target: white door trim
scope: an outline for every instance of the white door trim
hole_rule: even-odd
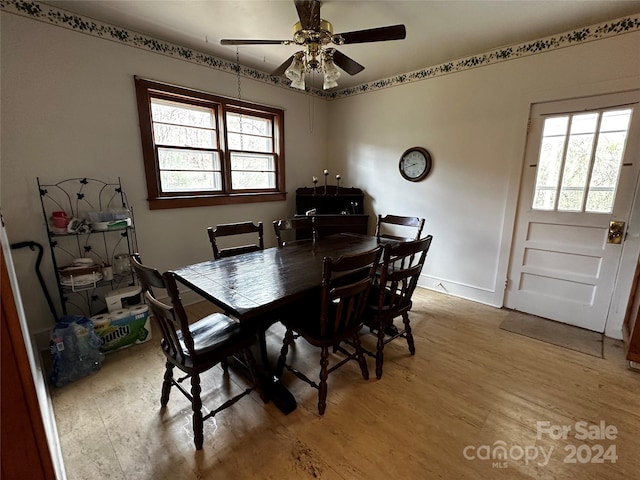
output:
[[[627,235],[626,240],[623,245],[623,249],[618,272],[605,328],[605,336],[619,339],[623,339],[622,327],[630,295],[637,262],[640,257],[640,174],[636,179],[636,183],[631,213],[627,227]],[[640,142],[640,138],[634,138],[635,141]],[[640,162],[640,158],[636,161]]]

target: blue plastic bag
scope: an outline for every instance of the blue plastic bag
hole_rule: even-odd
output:
[[[57,387],[63,386],[100,369],[105,356],[99,350],[101,344],[99,336],[95,332],[92,322],[84,316],[66,315],[59,319],[52,332],[50,347],[52,358],[52,371],[50,377],[51,383]]]

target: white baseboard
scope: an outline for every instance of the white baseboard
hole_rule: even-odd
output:
[[[421,275],[418,284],[421,287],[434,291],[451,295],[460,298],[499,308],[503,307],[503,297],[501,292],[496,292],[496,290],[441,278],[425,275]]]

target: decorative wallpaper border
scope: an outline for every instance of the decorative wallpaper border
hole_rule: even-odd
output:
[[[640,13],[633,15],[524,43],[498,48],[498,49],[383,79],[339,90],[327,92],[317,89],[308,89],[309,93],[328,100],[346,97],[428,79],[439,76],[546,52],[588,42],[633,32],[640,31]],[[116,42],[234,74],[238,74],[238,67],[236,63],[185,47],[122,28],[104,23],[44,4],[33,1],[17,0],[0,0],[0,11],[19,15],[93,36]],[[239,74],[243,77],[249,78],[285,88],[289,88],[289,81],[252,68],[241,65]]]

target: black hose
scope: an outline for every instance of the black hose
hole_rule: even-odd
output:
[[[36,260],[35,269],[38,279],[54,319],[54,323],[58,321],[58,318],[56,310],[52,300],[40,271],[40,265],[43,255],[43,247],[39,243],[32,241],[25,241],[11,244],[11,249],[30,248],[33,252],[36,247],[38,250],[38,255]]]

